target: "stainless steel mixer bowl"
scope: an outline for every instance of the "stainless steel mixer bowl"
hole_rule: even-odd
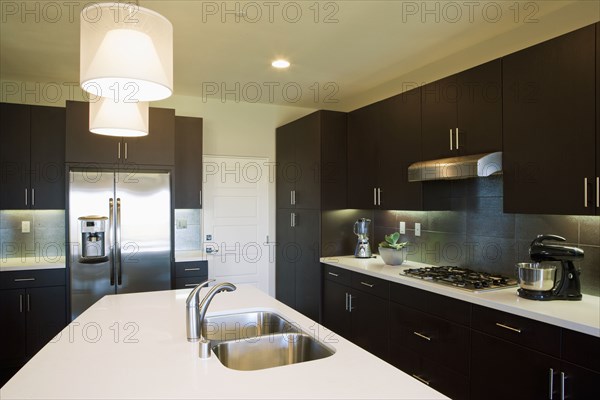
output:
[[[543,265],[539,263],[517,263],[517,281],[520,288],[535,291],[549,291],[555,286],[556,266],[552,265]]]

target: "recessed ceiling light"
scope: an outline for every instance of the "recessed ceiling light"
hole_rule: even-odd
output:
[[[279,69],[287,68],[291,65],[290,64],[288,61],[281,59],[280,59],[272,62],[272,66],[276,68],[281,68]]]

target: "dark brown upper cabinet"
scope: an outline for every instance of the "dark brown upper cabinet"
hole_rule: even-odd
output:
[[[422,86],[422,160],[428,160],[498,151],[502,150],[502,106],[501,61],[498,59],[426,85]]]
[[[175,208],[184,209],[194,209],[202,207],[202,163],[203,141],[203,118],[185,117],[175,116],[175,179],[174,183],[175,193]]]
[[[504,213],[521,213],[592,215],[597,212],[596,201],[597,154],[596,101],[597,86],[595,82],[597,71],[595,64],[596,36],[595,27],[592,25],[507,56],[503,60],[503,152]]]
[[[409,183],[407,173],[409,165],[421,160],[421,122],[420,118],[421,98],[421,89],[414,89],[354,111],[349,114],[348,131],[348,204],[350,208],[367,209],[379,208],[385,209],[422,210],[422,185],[417,182]]]
[[[330,209],[341,209],[346,207],[346,113],[327,111],[318,111],[278,128],[276,132],[276,154],[277,158],[276,199],[277,208]]]
[[[65,108],[2,103],[0,107],[0,140],[2,144],[0,152],[0,181],[2,185],[0,192],[0,209],[65,209],[65,180],[64,173],[65,151]]]
[[[67,101],[66,146],[66,161],[70,163],[101,164],[117,164],[125,166],[132,165],[174,165],[175,148],[175,110],[169,109],[155,108],[151,107],[149,111],[149,132],[148,136],[133,138],[124,138],[93,134],[89,130],[89,104],[84,102]]]

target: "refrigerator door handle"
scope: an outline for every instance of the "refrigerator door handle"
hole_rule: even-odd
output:
[[[113,286],[115,285],[115,256],[113,250],[113,238],[114,226],[113,222],[114,206],[114,202],[113,198],[109,198],[109,232],[108,237],[109,243],[110,265],[110,285]]]
[[[122,277],[121,242],[121,199],[117,198],[116,226],[116,241],[115,245],[116,249],[115,254],[115,258],[117,270],[117,285],[122,285]]]

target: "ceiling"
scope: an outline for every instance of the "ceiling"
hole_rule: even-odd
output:
[[[210,97],[222,100],[269,103],[347,111],[402,91],[408,86],[436,79],[600,20],[600,0],[558,1],[402,1],[398,0],[370,1],[347,0],[337,1],[170,1],[139,1],[141,6],[157,11],[169,19],[174,27],[174,95]],[[79,82],[79,13],[87,2],[35,1],[21,2],[1,0],[0,39],[0,77],[2,81],[41,82]],[[287,58],[293,65],[287,70],[277,70],[269,65],[277,57]]]

